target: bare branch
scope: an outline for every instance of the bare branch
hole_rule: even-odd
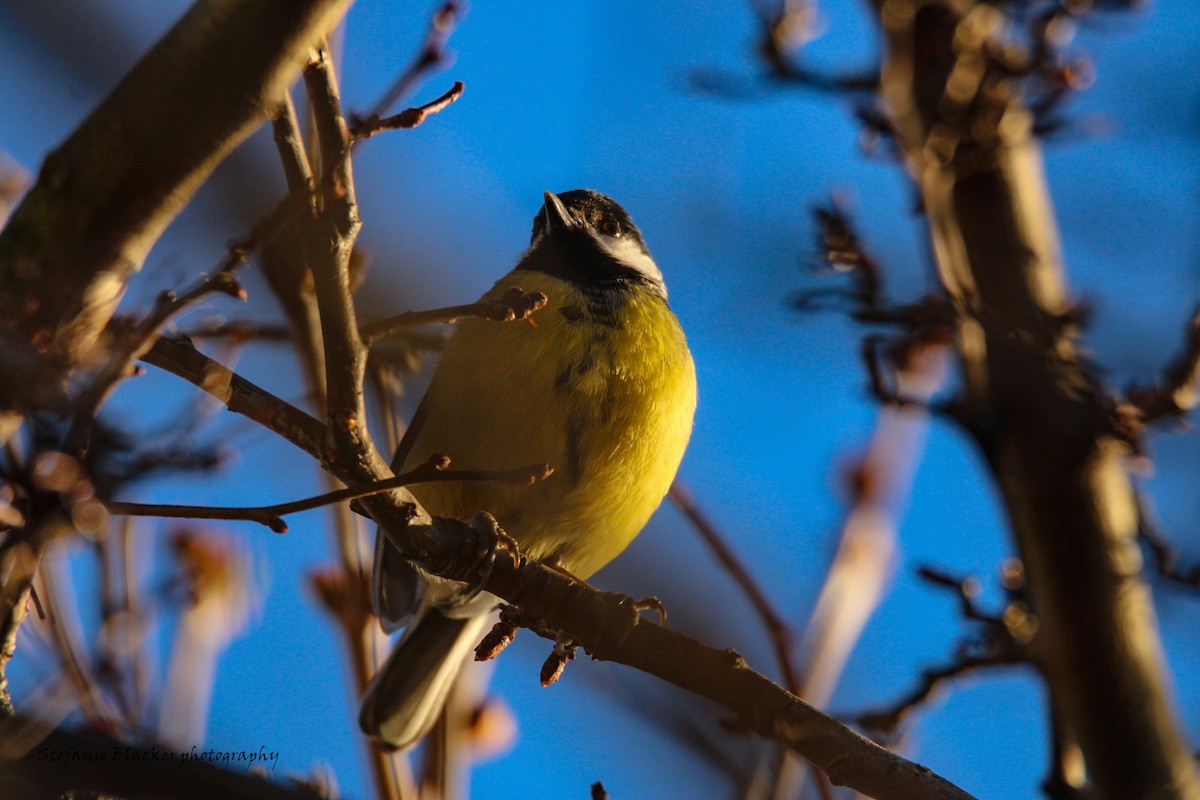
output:
[[[64,448],[69,452],[85,450],[98,411],[115,389],[119,382],[132,374],[136,363],[152,346],[162,328],[171,318],[212,293],[222,293],[239,300],[246,300],[246,292],[232,275],[236,265],[231,263],[212,275],[205,277],[180,295],[167,291],[159,296],[152,311],[132,329],[121,337],[115,351],[78,400],[78,410],[65,439]]]
[[[265,506],[247,507],[221,507],[163,504],[147,504],[117,501],[107,501],[106,506],[111,513],[120,515],[204,519],[239,520],[257,522],[280,534],[288,532],[283,516],[333,504],[347,502],[402,487],[423,483],[461,481],[494,481],[527,486],[549,476],[553,471],[546,463],[513,470],[448,470],[450,459],[444,456],[434,456],[430,461],[408,472],[386,479],[363,485],[340,489],[305,499]]]
[[[325,426],[307,414],[265,391],[199,352],[186,340],[161,336],[143,357],[143,361],[166,370],[192,383],[218,400],[233,412],[242,414],[275,432],[322,462],[326,461]]]
[[[501,322],[528,319],[536,311],[544,307],[549,299],[540,291],[526,293],[513,286],[497,301],[486,301],[419,312],[407,312],[365,325],[360,330],[360,336],[364,344],[369,347],[381,339],[413,327],[440,322],[450,323],[462,318],[474,317]]]
[[[888,735],[894,734],[910,713],[928,701],[939,687],[947,680],[984,669],[1033,662],[1028,645],[1036,626],[1026,608],[1024,598],[1024,577],[1014,558],[1005,564],[1003,580],[1008,603],[1002,614],[989,614],[979,607],[977,600],[980,588],[978,579],[959,577],[929,566],[918,568],[918,575],[929,584],[948,591],[957,598],[963,619],[976,623],[981,632],[960,639],[955,657],[948,664],[923,670],[919,684],[907,694],[887,707],[857,715],[856,722],[862,727]]]
[[[366,116],[368,118],[379,118],[398,102],[410,94],[431,70],[443,66],[451,58],[446,47],[449,38],[465,15],[466,4],[457,0],[449,0],[432,15],[423,46],[407,69],[403,71]],[[358,118],[354,117],[356,127]]]
[[[395,115],[383,118],[373,115],[360,121],[356,121],[351,129],[351,135],[355,142],[367,139],[380,132],[403,129],[412,129],[422,124],[429,116],[439,113],[461,97],[464,89],[463,82],[455,82],[452,88],[436,99],[423,105],[407,109]]]
[[[1133,387],[1128,391],[1129,401],[1140,413],[1141,421],[1146,424],[1183,415],[1193,410],[1200,401],[1200,321],[1200,306],[1198,306],[1187,326],[1184,348],[1166,368],[1158,387]]]
[[[1023,661],[1009,654],[965,656],[941,667],[928,668],[922,671],[918,685],[906,695],[887,708],[860,713],[856,718],[856,723],[866,729],[892,735],[905,720],[908,714],[926,703],[940,686],[947,680],[976,672],[986,668],[1014,665]]]
[[[1128,465],[1131,449],[1113,425],[1110,400],[1077,350],[1075,321],[1031,109],[1022,100],[1027,65],[1012,62],[1023,51],[1006,38],[1010,20],[1001,6],[964,0],[871,0],[884,40],[881,94],[908,171],[921,196],[939,276],[954,306],[965,393],[961,407],[1002,493],[1020,557],[1028,570],[1030,603],[1036,610],[1044,658],[1038,660],[1065,730],[1077,739],[1098,798],[1200,796],[1200,783],[1171,701],[1169,683],[1149,589],[1137,571],[1136,512]]]
[[[0,237],[0,313],[7,321],[8,343],[66,359],[68,366],[92,345],[110,317],[129,279],[140,267],[149,248],[215,166],[276,106],[312,44],[339,21],[349,0],[303,0],[289,4],[285,14],[276,0],[254,0],[232,4],[218,0],[200,0],[139,63],[44,165],[38,182],[26,196]]]
[[[1194,566],[1186,570],[1178,568],[1178,552],[1170,543],[1169,537],[1163,530],[1155,514],[1150,499],[1139,490],[1137,499],[1139,536],[1150,548],[1157,573],[1162,577],[1175,583],[1195,589],[1200,588],[1200,566]]]

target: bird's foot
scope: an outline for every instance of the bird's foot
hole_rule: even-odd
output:
[[[637,600],[618,592],[599,592],[617,606],[630,608],[639,619],[642,612],[649,611],[654,612],[657,617],[659,625],[665,624],[667,614],[664,604],[656,597],[652,596]]]
[[[490,579],[502,551],[506,554],[514,568],[519,567],[522,559],[517,542],[502,529],[494,517],[486,512],[479,512],[467,523],[477,536],[477,559],[473,571],[476,579],[466,581],[470,588],[464,598],[464,602],[474,598],[482,591]]]

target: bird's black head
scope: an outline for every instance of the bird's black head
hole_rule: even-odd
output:
[[[649,285],[665,294],[661,273],[651,257],[639,231],[624,208],[610,198],[594,190],[580,189],[556,194],[545,192],[543,206],[534,218],[530,248],[520,268],[541,271],[580,285],[601,288],[635,283]]]

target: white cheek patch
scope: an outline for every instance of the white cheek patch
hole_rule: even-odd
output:
[[[661,272],[652,258],[643,251],[633,239],[600,235],[595,238],[609,254],[624,266],[633,270],[662,285],[665,295],[665,286]]]

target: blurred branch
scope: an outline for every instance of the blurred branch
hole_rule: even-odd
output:
[[[792,655],[794,632],[778,613],[764,591],[738,556],[729,546],[722,535],[697,506],[693,496],[677,479],[670,487],[668,495],[708,546],[718,561],[740,587],[766,629],[773,646],[785,687],[793,694],[801,695],[800,680]]]
[[[1019,569],[1010,564],[1006,566],[1005,587],[1008,598],[1008,606],[1001,615],[987,614],[976,603],[979,585],[977,580],[958,578],[931,567],[920,567],[919,576],[932,585],[948,590],[957,597],[963,619],[979,624],[982,630],[978,636],[960,640],[956,656],[948,664],[923,670],[918,685],[910,692],[888,707],[858,714],[855,721],[862,727],[888,735],[894,734],[908,714],[928,701],[935,691],[947,680],[987,668],[1013,665],[1032,662],[1028,646],[1037,626],[1023,601],[1023,579]]]
[[[1169,699],[1168,681],[1149,589],[1139,576],[1134,495],[1126,468],[1130,449],[1112,422],[1109,399],[1094,381],[1075,346],[1076,311],[1068,297],[1057,232],[1030,109],[1022,103],[1020,75],[1030,74],[1031,65],[1013,61],[1020,52],[1004,39],[1009,20],[1002,7],[965,0],[872,0],[868,6],[879,15],[885,48],[881,90],[904,161],[921,195],[940,278],[955,309],[965,391],[963,408],[1003,496],[1019,552],[1028,572],[1030,602],[1038,620],[1039,661],[1065,731],[1079,742],[1097,798],[1200,797],[1200,783]]]
[[[1162,529],[1148,497],[1139,490],[1137,497],[1138,519],[1138,531],[1140,537],[1150,549],[1157,573],[1162,577],[1175,583],[1195,589],[1200,588],[1200,566],[1193,566],[1185,571],[1178,567],[1178,552],[1170,543],[1169,537]]]
[[[0,313],[6,320],[6,346],[48,355],[66,371],[94,344],[133,274],[138,271],[151,245],[221,159],[254,129],[280,99],[313,43],[340,20],[349,0],[249,0],[241,3],[199,0],[44,164],[38,182],[25,197],[0,236]]]
[[[34,594],[34,583],[48,547],[56,540],[78,531],[94,534],[101,530],[108,517],[94,496],[93,485],[76,459],[58,452],[44,452],[34,456],[21,475],[6,476],[11,481],[20,483],[20,490],[27,497],[37,497],[38,503],[29,507],[27,520],[17,529],[8,531],[0,545],[0,575],[4,579],[0,589],[0,723],[15,712],[8,690],[7,667],[15,652],[17,632],[27,616],[27,605]],[[72,673],[71,650],[60,640],[58,644],[64,668],[73,679],[83,677]],[[90,696],[87,686],[81,686],[81,700],[86,704]]]
[[[1198,306],[1187,326],[1184,348],[1165,369],[1161,380],[1156,387],[1133,387],[1128,391],[1129,401],[1138,412],[1142,423],[1147,424],[1183,415],[1195,409],[1200,400],[1198,389],[1200,382],[1200,306]]]
[[[231,263],[210,276],[206,276],[180,295],[170,291],[163,292],[157,299],[153,310],[130,330],[121,336],[113,354],[77,399],[78,408],[63,444],[67,452],[86,450],[92,427],[99,409],[115,389],[119,382],[132,374],[137,362],[152,346],[161,328],[173,317],[210,294],[219,292],[240,300],[246,300],[246,292],[232,275],[237,265]]]

